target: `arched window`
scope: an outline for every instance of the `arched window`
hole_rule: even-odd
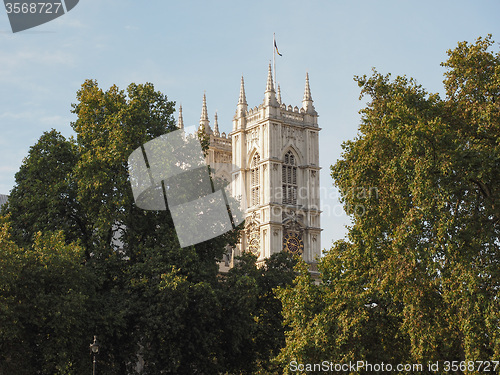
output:
[[[260,157],[258,153],[255,153],[252,160],[250,173],[251,175],[250,188],[251,186],[251,199],[250,206],[254,206],[259,204],[259,190],[260,186],[259,171],[259,167]]]
[[[283,204],[297,204],[297,167],[296,158],[294,154],[289,150],[285,155],[284,162],[282,168],[282,184]]]

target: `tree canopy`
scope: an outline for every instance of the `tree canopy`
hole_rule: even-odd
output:
[[[425,363],[439,360],[476,361],[497,360],[500,354],[500,195],[500,54],[490,50],[494,43],[489,35],[471,44],[463,42],[448,53],[444,83],[447,97],[427,93],[414,79],[380,74],[375,70],[371,76],[356,76],[355,80],[361,89],[361,97],[367,96],[371,99],[361,112],[362,118],[358,138],[343,143],[343,155],[331,169],[331,175],[340,191],[346,212],[352,217],[347,239],[336,242],[322,259],[320,265],[322,285],[313,285],[304,269],[292,288],[280,290],[285,320],[293,328],[287,335],[287,345],[279,357],[283,365],[293,360],[304,363],[327,359],[340,364],[348,360],[394,363]]]
[[[0,250],[1,271],[0,276],[0,373],[33,374],[66,374],[83,373],[91,365],[88,345],[96,334],[101,348],[98,360],[99,372],[110,374],[140,374],[249,373],[256,371],[275,371],[276,365],[269,361],[284,344],[284,331],[280,314],[281,305],[272,288],[291,283],[294,261],[284,253],[271,257],[261,269],[255,265],[256,258],[246,256],[227,276],[219,276],[218,263],[229,245],[234,245],[238,238],[238,230],[186,248],[180,248],[170,211],[146,211],[135,206],[129,179],[127,160],[132,151],[154,138],[177,129],[173,119],[174,103],[150,84],[132,84],[124,91],[115,86],[103,91],[94,80],[86,80],[77,93],[77,103],[73,105],[75,138],[67,139],[55,130],[45,132],[30,150],[16,176],[16,184],[1,217]]]
[[[93,275],[84,265],[84,250],[81,246],[66,243],[62,232],[43,235],[39,232],[35,235],[31,248],[21,248],[12,241],[8,232],[8,224],[4,224],[0,230],[0,328],[0,374],[64,374],[81,372],[88,368],[87,362],[88,339],[87,328],[93,324],[89,303],[94,297],[96,281]]]
[[[337,241],[319,262],[320,284],[313,279],[305,263],[285,252],[273,255],[257,268],[255,256],[244,254],[227,274],[220,276],[217,265],[227,248],[238,240],[238,229],[188,248],[180,248],[170,211],[145,211],[135,206],[127,169],[128,155],[147,141],[176,129],[173,117],[174,103],[150,84],[132,84],[124,91],[115,86],[103,91],[94,80],[84,81],[74,105],[76,138],[67,139],[55,130],[45,132],[30,150],[16,176],[16,184],[0,219],[0,373],[33,374],[73,374],[87,371],[91,359],[87,347],[95,334],[100,342],[99,370],[108,374],[253,374],[296,373],[289,363],[342,363],[364,361],[371,363],[426,363],[438,361],[497,361],[500,356],[500,53],[491,51],[493,41],[490,35],[471,44],[464,42],[448,52],[444,81],[445,97],[429,93],[412,78],[374,74],[354,77],[364,97],[370,98],[362,112],[358,137],[343,144],[343,156],[330,169],[352,223],[346,240]]]

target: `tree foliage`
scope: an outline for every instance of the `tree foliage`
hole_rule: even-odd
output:
[[[35,234],[31,248],[20,248],[11,240],[6,223],[0,230],[0,262],[2,271],[0,277],[0,374],[64,374],[81,372],[88,368],[88,359],[86,355],[88,348],[86,329],[91,322],[91,308],[90,304],[95,286],[95,278],[83,264],[84,248],[74,244],[67,244],[62,233],[43,235],[39,232]]]
[[[237,230],[187,248],[180,248],[170,211],[144,211],[135,205],[129,180],[127,160],[132,151],[149,141],[176,128],[173,118],[174,104],[150,84],[132,84],[124,91],[115,86],[103,91],[94,80],[86,80],[78,92],[72,112],[78,117],[72,125],[77,138],[68,140],[54,130],[45,133],[31,149],[16,177],[16,185],[3,212],[5,227],[0,238],[0,258],[2,262],[0,277],[0,348],[7,367],[0,367],[0,372],[24,374],[81,374],[90,363],[88,345],[97,334],[101,349],[97,360],[99,371],[108,374],[167,374],[250,373],[254,371],[276,371],[270,359],[284,345],[284,331],[280,314],[281,304],[274,295],[273,287],[290,283],[293,278],[293,261],[284,255],[273,257],[261,268],[256,267],[254,258],[244,257],[239,265],[224,278],[219,275],[217,261],[221,259],[228,245],[234,245],[239,237]]]
[[[363,95],[371,99],[363,111],[357,139],[343,143],[344,154],[331,169],[334,180],[341,193],[346,212],[354,219],[346,241],[338,241],[321,261],[322,285],[313,285],[305,272],[296,280],[294,288],[281,290],[285,319],[293,328],[287,336],[287,345],[280,357],[283,363],[295,359],[304,363],[327,358],[338,363],[350,360],[393,363],[413,363],[442,360],[496,360],[500,353],[500,210],[500,54],[489,50],[493,43],[490,35],[471,44],[464,42],[448,52],[445,77],[446,98],[428,93],[412,79],[400,76],[393,80],[374,71],[372,76],[355,77]]]
[[[230,374],[282,374],[282,367],[272,360],[284,345],[285,341],[285,327],[281,313],[282,307],[281,302],[276,295],[277,288],[291,285],[296,275],[294,268],[297,261],[294,256],[286,252],[281,252],[270,256],[260,268],[255,265],[256,257],[249,253],[245,253],[238,259],[238,263],[229,272],[223,281],[221,295],[224,329],[222,333],[222,349],[225,354],[224,359],[224,367]]]
[[[10,194],[9,203],[2,208],[5,213],[10,212],[11,227],[12,235],[17,243],[29,246],[33,241],[34,234],[40,231],[53,231],[62,230],[68,243],[80,239],[85,239],[87,235],[86,219],[76,199],[77,189],[73,173],[78,157],[75,143],[73,139],[68,140],[54,129],[43,134],[35,145],[31,147],[20,169],[15,176],[16,184]]]

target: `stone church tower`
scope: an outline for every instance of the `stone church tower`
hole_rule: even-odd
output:
[[[304,260],[311,265],[310,269],[315,270],[315,260],[321,255],[320,231],[319,170],[319,138],[318,115],[314,107],[309,85],[309,77],[306,73],[305,90],[301,108],[281,103],[280,87],[275,91],[270,64],[263,103],[253,108],[248,108],[245,93],[244,82],[242,77],[238,104],[233,121],[233,129],[227,137],[225,133],[220,134],[216,114],[213,131],[209,124],[205,94],[200,121],[200,130],[204,129],[210,141],[206,164],[224,163],[228,166],[217,170],[217,175],[232,183],[232,196],[240,199],[245,213],[245,228],[239,244],[228,255],[225,265],[231,267],[234,263],[234,257],[247,250],[257,255],[259,263],[273,254],[284,250],[301,255]],[[182,109],[179,111],[179,128],[182,123]]]

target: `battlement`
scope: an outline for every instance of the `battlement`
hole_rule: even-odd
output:
[[[211,135],[210,138],[210,146],[216,148],[220,150],[231,151],[232,147],[232,142],[230,136],[228,139],[227,134],[223,132],[220,136]]]
[[[267,84],[263,103],[252,108],[248,108],[246,100],[243,77],[241,81],[240,95],[235,115],[233,121],[233,131],[250,127],[261,121],[269,118],[295,125],[311,127],[318,127],[317,119],[318,115],[314,107],[309,84],[309,75],[306,73],[306,78],[304,96],[300,107],[285,104],[281,102],[281,91],[279,85],[275,93],[271,71],[271,67],[269,67]]]
[[[276,116],[270,116],[278,120],[282,120],[288,123],[292,123],[296,125],[311,126],[318,126],[317,121],[317,114],[312,115],[306,112],[306,110],[302,107],[293,107],[282,102],[276,110]],[[265,106],[262,104],[249,109],[245,113],[246,121],[248,126],[258,122],[266,117],[265,114]]]

